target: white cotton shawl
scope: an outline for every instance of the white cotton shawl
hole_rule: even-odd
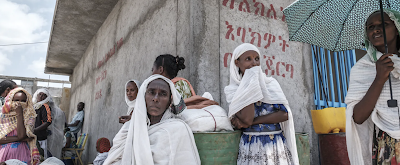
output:
[[[108,156],[108,152],[104,152],[102,153],[98,153],[94,161],[93,160],[93,165],[103,165],[105,160]]]
[[[56,105],[55,104],[50,93],[47,89],[43,88],[37,90],[34,94],[33,99],[34,109],[39,109],[42,105],[46,103],[50,106],[51,112],[52,123],[50,124],[48,128],[51,132],[51,134],[48,138],[48,145],[47,145],[49,150],[53,156],[60,159],[63,146],[63,141],[59,139],[63,139],[64,135],[65,117],[65,113]],[[40,92],[41,94],[41,92],[47,95],[47,97],[44,101],[37,102],[37,97]]]
[[[300,164],[299,163],[296,145],[294,125],[292,113],[287,100],[279,84],[275,79],[271,77],[267,77],[262,71],[260,66],[256,66],[246,70],[243,78],[239,73],[239,68],[235,64],[235,60],[239,58],[242,54],[248,51],[256,51],[260,55],[259,49],[253,45],[248,43],[244,43],[239,46],[234,50],[230,65],[230,84],[224,89],[229,107],[228,117],[231,119],[234,115],[245,107],[256,102],[260,101],[265,103],[274,104],[283,104],[288,111],[288,120],[280,123],[285,136],[288,147],[292,155],[292,158],[296,165]]]
[[[131,101],[128,98],[126,94],[126,89],[124,94],[125,96],[126,105],[127,103],[128,107],[127,115],[130,115],[131,113],[134,109],[135,103],[136,103],[136,99]],[[139,90],[141,83],[140,85],[140,81],[134,79],[130,79],[132,80],[127,81],[125,85],[125,90],[126,88],[128,84],[128,83],[133,82],[136,84],[137,88],[137,90]]]
[[[113,145],[106,160],[105,160],[104,165],[118,164],[125,165],[140,165],[144,164],[148,165],[159,164],[177,164],[178,161],[181,164],[193,164],[198,165],[200,164],[200,160],[192,132],[188,126],[181,119],[175,119],[173,114],[170,108],[166,110],[160,122],[149,127],[149,120],[147,116],[147,110],[145,100],[145,94],[149,83],[157,79],[162,79],[169,84],[172,95],[172,103],[174,106],[183,108],[183,103],[181,100],[181,96],[175,88],[173,83],[167,78],[157,74],[151,76],[145,80],[139,90],[135,107],[132,115],[132,119],[124,124],[113,140]]]
[[[353,119],[353,114],[354,106],[362,100],[375,78],[376,72],[375,64],[371,59],[369,55],[367,54],[355,64],[351,70],[349,88],[345,102],[347,104],[346,115],[346,139],[348,152],[351,164],[372,164],[372,148],[373,130],[374,124],[380,129],[386,132],[390,136],[396,139],[400,139],[399,115],[397,107],[391,108],[387,106],[387,102],[390,98],[389,86],[388,82],[386,82],[378,99],[373,111],[368,119],[362,124],[356,124]],[[400,79],[393,76],[392,80],[393,98],[398,100],[400,97]],[[400,68],[396,67],[400,61],[394,60],[395,66],[395,70],[391,72],[400,72]],[[382,56],[382,52],[376,52],[378,59]]]

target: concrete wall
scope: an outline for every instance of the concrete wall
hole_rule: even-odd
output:
[[[256,9],[254,1],[236,0],[231,8],[231,0],[120,0],[116,5],[91,42],[82,58],[75,68],[71,80],[72,81],[70,111],[70,120],[76,112],[76,105],[81,101],[86,103],[85,110],[85,122],[82,132],[90,134],[84,153],[85,162],[92,162],[96,156],[95,143],[98,138],[105,137],[112,140],[122,125],[118,123],[118,116],[126,114],[127,108],[124,99],[124,85],[126,81],[133,78],[142,81],[150,76],[152,64],[158,55],[168,53],[185,57],[187,69],[179,72],[178,76],[187,78],[192,84],[199,95],[206,91],[210,92],[216,101],[220,102],[223,108],[227,109],[223,88],[229,83],[229,55],[235,47],[244,42],[251,42],[256,45],[260,42],[261,59],[262,67],[267,70],[267,75],[275,77],[280,83],[288,99],[292,109],[296,126],[296,132],[306,132],[310,134],[313,164],[318,164],[318,151],[316,137],[312,130],[312,126],[309,110],[313,108],[313,94],[311,53],[308,45],[295,42],[288,42],[288,34],[286,25],[282,18],[281,7],[287,7],[293,0],[274,1],[270,0],[258,0],[260,9]],[[243,28],[247,32],[243,38]],[[236,32],[241,27],[241,34]],[[265,8],[261,10],[261,3]],[[247,1],[249,9],[245,6]],[[270,44],[267,43],[271,36]],[[271,10],[272,6],[276,11]]]

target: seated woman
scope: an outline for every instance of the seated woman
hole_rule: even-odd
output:
[[[113,140],[113,145],[104,164],[107,165],[129,165],[133,164],[140,165],[144,164],[148,165],[155,164],[183,164],[188,165],[193,164],[200,165],[200,160],[191,129],[180,119],[176,119],[174,114],[171,111],[170,104],[179,110],[185,109],[185,105],[181,101],[181,97],[175,88],[173,83],[166,77],[159,75],[153,75],[146,79],[143,83],[139,90],[134,110],[132,116],[132,120],[125,123]]]
[[[175,57],[169,54],[165,54],[163,55],[159,55],[156,59],[153,66],[152,70],[153,74],[159,74],[170,79],[175,85],[175,87],[182,97],[184,99],[189,98],[192,96],[196,95],[194,90],[192,86],[189,81],[181,77],[176,77],[178,73],[179,70],[183,70],[186,66],[184,65],[185,59],[182,57],[177,56]]]
[[[28,92],[22,88],[15,88],[9,92],[5,99],[5,103],[3,107],[0,116],[0,162],[2,162],[11,159],[17,159],[22,161],[30,165],[35,165],[39,163],[40,156],[38,150],[36,146],[36,137],[33,133],[34,126],[35,122],[36,114],[35,110],[33,108],[32,98]]]
[[[70,157],[75,156],[73,151],[69,150],[65,150],[64,148],[77,148],[76,142],[76,138],[74,134],[72,133],[68,127],[65,127],[64,130],[63,144],[62,157]],[[64,159],[66,160],[62,160],[65,165],[73,165],[73,163],[72,159]]]
[[[247,43],[243,43],[234,50],[232,59],[230,65],[230,84],[224,88],[227,100],[229,104],[229,111],[228,116],[235,127],[244,130],[239,145],[239,153],[237,161],[238,165],[262,164],[299,165],[297,154],[294,127],[291,111],[285,96],[279,84],[274,78],[266,76],[261,69],[260,64],[260,52],[254,45]]]
[[[123,124],[131,119],[131,116],[134,109],[135,104],[138,91],[138,90],[140,86],[140,82],[137,80],[131,79],[133,80],[129,80],[125,85],[126,92],[125,97],[126,104],[128,105],[128,111],[126,115],[122,116],[119,117],[119,123]]]

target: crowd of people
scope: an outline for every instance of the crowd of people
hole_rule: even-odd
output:
[[[127,113],[119,117],[119,123],[123,124],[111,143],[107,138],[100,138],[96,144],[98,155],[92,163],[96,165],[161,164],[202,164],[190,126],[180,118],[180,114],[188,109],[185,102],[194,97],[198,98],[189,81],[177,75],[180,70],[185,69],[184,58],[167,54],[157,56],[152,69],[152,75],[141,82],[133,79],[125,83],[125,101],[128,107]],[[388,54],[383,54],[385,48],[383,43],[380,13],[376,12],[371,14],[366,23],[365,34],[367,53],[352,69],[348,94],[346,98],[347,110],[347,126],[346,135],[349,155],[352,164],[377,164],[388,163],[395,164],[400,155],[397,151],[400,137],[397,129],[399,120],[397,111],[387,107],[386,102],[389,98],[387,82],[390,72],[399,70],[396,78],[392,82],[395,96],[400,96],[400,70],[396,66],[396,61],[399,55],[400,43],[399,33],[400,27],[400,13],[385,9],[385,26],[388,37]],[[224,90],[229,107],[226,114],[233,127],[242,131],[238,153],[237,164],[247,165],[266,164],[295,165],[299,164],[296,146],[294,123],[291,108],[277,80],[264,74],[260,66],[260,52],[256,46],[245,42],[235,48],[230,64],[230,83]],[[52,156],[57,158],[74,153],[61,152],[63,147],[71,148],[76,145],[77,134],[82,127],[84,116],[84,103],[80,102],[77,107],[77,113],[69,124],[65,124],[65,115],[53,102],[47,89],[38,89],[32,98],[28,92],[10,80],[4,80],[0,85],[2,109],[0,119],[0,162],[7,163],[11,160],[18,160],[30,165],[37,165],[42,160]],[[65,143],[57,141],[62,135]],[[211,96],[201,100],[211,100]],[[73,163],[64,161],[65,164]]]
[[[24,89],[18,86],[14,81],[6,79],[0,83],[1,103],[2,109],[0,115],[0,161],[8,164],[12,164],[16,162],[32,165],[41,164],[45,163],[47,159],[51,157],[52,158],[46,162],[56,162],[54,159],[58,160],[62,158],[62,148],[65,146],[61,140],[64,136],[64,126],[70,126],[66,129],[74,129],[76,134],[80,129],[82,127],[83,117],[79,112],[74,116],[75,121],[78,121],[78,124],[65,124],[65,114],[54,102],[48,90],[44,88],[36,90],[32,98],[31,94]],[[78,106],[78,111],[83,109]],[[60,161],[57,161],[60,163],[65,164]]]

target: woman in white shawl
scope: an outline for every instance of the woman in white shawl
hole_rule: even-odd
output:
[[[124,124],[113,140],[113,145],[106,160],[103,165],[133,165],[172,164],[193,164],[200,165],[200,160],[191,129],[181,119],[176,119],[170,108],[171,104],[179,110],[186,109],[185,104],[181,101],[181,97],[175,88],[171,80],[163,76],[155,74],[145,80],[140,88],[136,101],[135,108],[132,114],[132,119]]]
[[[131,119],[132,112],[133,112],[136,101],[136,99],[140,85],[140,81],[132,79],[125,84],[125,99],[127,106],[128,104],[128,109],[127,114],[119,117],[119,123],[123,124]]]
[[[230,84],[224,88],[228,104],[230,102],[228,115],[234,127],[244,130],[239,145],[239,152],[237,164],[250,165],[268,164],[293,165],[299,165],[298,160],[296,147],[295,134],[292,115],[288,102],[279,84],[274,78],[266,76],[262,71],[260,65],[260,52],[253,44],[245,43],[239,46],[234,50],[230,66]]]
[[[47,89],[43,88],[37,90],[34,94],[33,98],[34,108],[36,109],[40,108],[43,104],[47,103],[50,107],[51,111],[52,124],[47,128],[52,132],[48,135],[47,140],[47,148],[54,157],[61,158],[61,154],[63,146],[63,140],[61,140],[64,136],[65,116],[64,112],[56,105],[55,104],[50,93]],[[37,102],[37,96],[41,93],[47,95],[46,99],[43,100],[39,102]]]
[[[351,70],[349,88],[345,102],[347,104],[346,115],[346,138],[348,153],[351,164],[357,165],[382,164],[396,164],[400,163],[400,144],[398,139],[400,139],[399,114],[398,107],[388,107],[387,102],[390,98],[388,78],[390,71],[392,76],[393,98],[400,99],[400,60],[399,56],[400,42],[399,34],[400,26],[400,13],[396,11],[384,9],[385,28],[388,48],[388,54],[382,54],[385,50],[381,21],[381,17],[380,12],[375,12],[370,15],[365,24],[365,45],[368,53],[356,63]]]

